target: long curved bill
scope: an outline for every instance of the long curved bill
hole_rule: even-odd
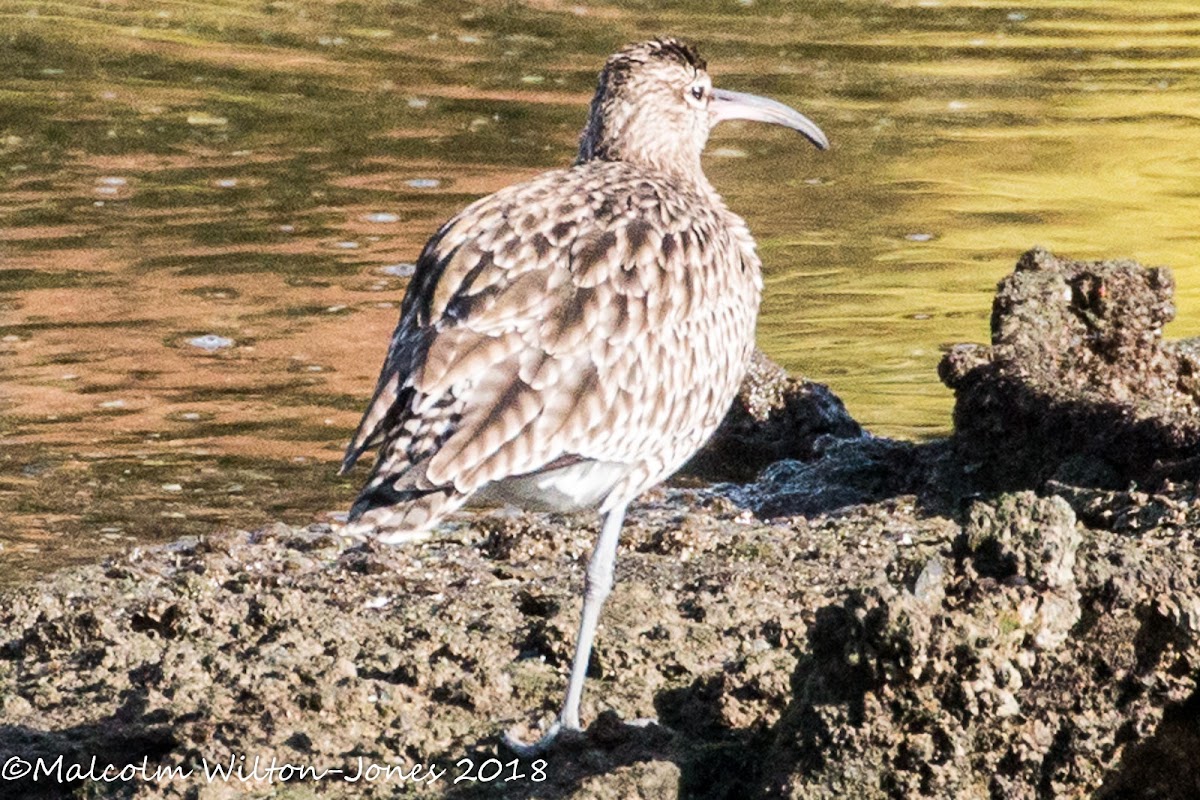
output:
[[[714,124],[729,120],[742,120],[755,121],[779,125],[793,129],[809,139],[818,149],[825,150],[829,148],[829,141],[820,128],[811,120],[788,106],[773,100],[755,95],[718,89],[713,88],[709,110]]]

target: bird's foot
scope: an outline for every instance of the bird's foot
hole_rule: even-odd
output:
[[[525,743],[518,738],[515,729],[511,729],[504,734],[503,739],[504,745],[519,757],[526,758],[542,755],[553,747],[566,741],[575,741],[581,739],[585,734],[577,724],[572,726],[564,724],[562,720],[558,718],[550,727],[542,737],[533,743]]]

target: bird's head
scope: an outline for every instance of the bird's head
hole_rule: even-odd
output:
[[[631,45],[609,57],[601,73],[586,127],[582,134],[577,164],[592,160],[623,160],[678,174],[700,174],[700,157],[712,128],[722,121],[738,119],[772,123],[795,129],[822,150],[829,147],[827,138],[816,124],[795,110],[768,98],[713,88],[704,60],[693,47],[669,37]]]

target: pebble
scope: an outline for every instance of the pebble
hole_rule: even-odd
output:
[[[187,124],[195,126],[222,126],[228,123],[227,118],[211,114],[207,112],[194,112],[187,115]]]
[[[202,336],[192,338],[186,341],[188,344],[206,351],[211,352],[230,347],[234,344],[234,340],[213,334],[207,334]]]

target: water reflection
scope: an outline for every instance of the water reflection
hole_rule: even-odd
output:
[[[791,369],[830,383],[860,419],[880,432],[920,437],[948,429],[951,399],[933,374],[942,344],[984,338],[992,288],[1020,252],[1036,242],[1078,257],[1127,255],[1177,271],[1180,317],[1170,335],[1200,335],[1200,273],[1196,258],[1200,203],[1200,22],[1190,1],[878,2],[528,3],[306,2],[94,5],[14,1],[0,9],[0,365],[5,389],[0,434],[1,580],[20,580],[43,568],[138,541],[280,518],[300,523],[347,503],[355,481],[334,478],[332,466],[370,390],[413,258],[435,225],[473,198],[570,159],[598,65],[618,45],[653,33],[673,32],[701,43],[720,85],[775,96],[818,119],[836,146],[815,155],[785,132],[751,126],[724,126],[710,145],[708,174],[757,232],[769,274],[760,343]]]

